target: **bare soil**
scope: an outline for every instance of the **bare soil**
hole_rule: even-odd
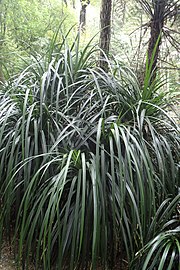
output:
[[[4,242],[1,253],[0,264],[0,270],[17,270],[16,263],[14,258],[13,253],[10,246],[7,242]],[[117,263],[115,268],[112,269],[116,270],[127,270],[128,268],[127,263],[125,262],[120,262],[122,263]],[[102,268],[100,267],[98,267],[97,270],[102,270]],[[35,268],[32,266],[29,268],[32,270]],[[109,270],[111,270],[110,268]]]
[[[14,270],[16,269],[16,265],[13,254],[11,251],[11,249],[9,245],[10,244],[5,243],[2,248],[0,260],[0,270]]]

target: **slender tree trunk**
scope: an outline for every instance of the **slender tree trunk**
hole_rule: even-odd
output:
[[[165,32],[163,28],[164,28],[164,24],[165,24],[170,20],[174,19],[173,22],[174,23],[176,19],[178,13],[179,3],[178,5],[178,0],[137,0],[141,5],[143,10],[151,17],[151,20],[149,24],[150,28],[150,38],[149,40],[147,53],[148,55],[148,62],[152,64],[151,75],[151,82],[156,78],[157,70],[157,65],[160,52],[161,41],[162,33],[165,33],[164,37],[168,38],[172,45],[177,49],[176,41],[172,36],[173,30],[169,29]],[[156,49],[156,50],[153,57],[153,51]],[[144,82],[144,76],[140,77],[142,78]],[[159,41],[158,43],[157,45],[157,41]]]
[[[68,0],[64,0],[64,2],[67,8],[67,5],[68,7],[67,1]]]
[[[0,83],[5,83],[5,79],[3,73],[1,65],[0,66]]]
[[[111,29],[111,20],[112,4],[112,0],[102,0],[100,18],[100,27],[101,31],[100,36],[100,47],[103,52],[101,52],[100,53],[100,67],[107,71],[108,69],[108,65],[105,59],[104,60],[104,56],[103,51],[106,55],[107,54],[108,56],[110,47]]]
[[[80,26],[83,32],[85,31],[86,23],[86,5],[82,5],[81,7],[80,16]]]
[[[152,55],[158,39],[159,37],[159,42],[156,49],[155,55],[153,60],[152,71],[154,71],[154,79],[156,75],[157,63],[160,49],[161,41],[161,34],[164,24],[164,15],[165,9],[167,2],[167,0],[154,0],[154,12],[153,16],[151,20],[150,27],[151,28],[150,33],[150,37],[148,47],[148,54],[149,64],[152,59]]]
[[[75,4],[75,0],[72,0],[73,8],[75,9],[76,8]]]
[[[80,28],[84,33],[86,26],[86,9],[89,4],[90,4],[90,0],[80,0],[81,2],[80,18],[79,21]]]

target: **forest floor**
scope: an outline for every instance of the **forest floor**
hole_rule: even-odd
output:
[[[11,249],[11,247],[5,240],[1,251],[0,264],[0,270],[15,270],[17,269],[15,260],[14,259],[13,253]],[[125,262],[121,262],[121,264],[117,263],[117,265],[112,269],[117,270],[128,270],[127,265]],[[29,270],[33,270],[36,269],[32,266],[30,266]],[[99,266],[97,270],[103,270]]]
[[[1,253],[0,262],[0,270],[15,270],[16,268],[14,257],[12,251],[11,253],[11,248],[9,244],[4,242]]]

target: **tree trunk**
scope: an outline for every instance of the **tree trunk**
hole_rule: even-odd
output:
[[[75,9],[76,8],[75,5],[75,0],[72,0],[73,8]]]
[[[67,8],[67,5],[68,7],[67,1],[68,0],[64,0],[64,2]]]
[[[88,5],[90,2],[90,0],[80,0],[81,2],[80,18],[79,22],[80,28],[84,33],[86,26],[86,9]]]
[[[0,83],[5,83],[5,79],[3,73],[1,65],[0,67]]]
[[[156,76],[157,63],[160,49],[161,41],[161,34],[164,24],[164,14],[167,0],[154,0],[154,12],[153,16],[151,20],[150,26],[151,30],[150,31],[150,37],[148,47],[148,57],[149,65],[151,61],[153,61],[152,68],[152,73],[154,70],[154,79]],[[159,37],[159,42],[158,42],[155,54],[153,60],[152,57],[153,51],[155,48],[158,39]]]
[[[108,64],[104,58],[104,56],[103,52],[108,55],[109,53],[110,46],[111,30],[111,20],[112,4],[112,0],[102,0],[100,18],[100,27],[101,31],[100,36],[100,47],[102,51],[100,53],[100,67],[104,69],[106,72],[108,69]]]
[[[80,16],[80,26],[83,32],[85,31],[86,21],[86,5],[82,5],[81,7]]]

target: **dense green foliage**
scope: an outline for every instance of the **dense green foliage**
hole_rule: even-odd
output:
[[[174,11],[170,5],[169,19],[163,29],[165,38],[169,35],[170,27],[175,27],[171,40],[158,37],[150,60],[146,55],[149,36],[149,18],[153,17],[154,1],[117,0],[113,4],[113,16],[110,52],[108,56],[100,50],[97,44],[99,37],[98,29],[101,0],[91,0],[86,9],[86,26],[81,34],[78,26],[81,1],[39,0],[0,0],[0,183],[0,247],[6,236],[13,246],[18,269],[42,269],[47,270],[62,269],[124,269],[125,265],[131,270],[177,270],[180,265],[180,228],[179,224],[180,184],[180,146],[179,127],[177,121],[168,115],[172,103],[178,101],[173,96],[179,89],[177,68],[179,64],[177,49],[179,40]],[[153,74],[153,61],[161,40],[159,68],[155,78]],[[100,54],[107,63],[106,71],[99,67]],[[176,49],[172,47],[174,38]]]
[[[40,54],[45,53],[53,36],[61,23],[61,29],[65,31],[77,23],[77,19],[71,7],[65,8],[62,2],[54,0],[52,1],[45,0],[47,1],[9,0],[0,1],[0,7],[1,11],[0,18],[0,64],[4,65],[4,74],[7,79],[9,74],[16,74],[24,65],[24,59],[30,62],[32,57],[36,52],[36,57]],[[74,39],[73,33],[69,38]],[[58,37],[61,41],[61,36]]]
[[[179,180],[179,131],[177,125],[166,113],[166,95],[160,91],[162,84],[160,80],[151,83],[151,67],[146,66],[146,74],[143,88],[140,87],[136,77],[131,70],[115,61],[109,61],[109,74],[96,66],[97,47],[89,44],[81,50],[79,46],[79,35],[72,46],[68,46],[66,39],[58,45],[52,40],[48,52],[22,71],[20,75],[14,77],[0,87],[0,194],[1,198],[0,233],[13,234],[15,242],[18,241],[17,260],[20,267],[21,262],[27,270],[30,259],[36,266],[36,270],[43,264],[43,269],[50,270],[54,265],[58,269],[75,269],[82,267],[94,269],[100,264],[104,270],[107,265],[111,270],[119,251],[119,247],[129,265],[129,269],[152,269],[156,264],[159,270],[172,269],[178,265],[179,247],[179,234],[177,205],[180,199],[178,194]]]

